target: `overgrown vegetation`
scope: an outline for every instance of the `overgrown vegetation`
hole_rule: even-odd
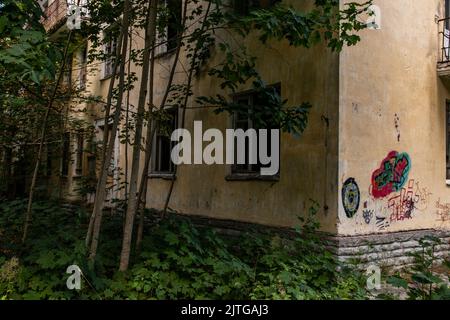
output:
[[[403,270],[388,278],[387,283],[395,287],[403,289],[406,293],[406,298],[410,300],[450,300],[450,262],[449,257],[436,257],[436,246],[443,244],[440,238],[428,236],[420,240],[419,243],[422,249],[416,252],[410,252],[408,255],[414,258],[414,262],[412,266]]]
[[[317,225],[314,221],[315,208],[311,209],[310,218],[302,222],[294,237],[289,239],[274,233],[263,233],[250,230],[241,235],[232,237],[219,234],[209,228],[196,227],[187,218],[171,215],[163,220],[150,220],[146,222],[150,230],[143,239],[142,254],[133,256],[133,266],[127,273],[117,273],[116,268],[122,240],[116,236],[121,230],[122,215],[113,215],[107,219],[98,258],[94,266],[87,263],[84,237],[88,216],[86,210],[65,208],[58,202],[36,202],[33,208],[34,226],[30,234],[30,241],[23,246],[20,241],[23,209],[27,206],[25,199],[1,203],[0,208],[0,235],[2,239],[0,246],[0,299],[212,299],[362,299],[366,297],[364,275],[339,264],[325,248],[325,244],[315,233]],[[79,265],[83,272],[82,289],[78,291],[68,290],[66,286],[66,268],[73,264]]]

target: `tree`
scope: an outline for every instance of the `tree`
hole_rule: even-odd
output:
[[[37,146],[37,152],[30,183],[28,204],[25,219],[22,242],[26,240],[31,221],[32,205],[45,145],[47,144],[46,139],[49,134],[48,130],[49,122],[56,120],[62,111],[61,107],[55,107],[57,98],[67,94],[68,88],[61,85],[72,42],[72,32],[68,32],[67,41],[55,42],[51,43],[40,21],[43,14],[37,2],[29,0],[23,1],[4,0],[1,8],[0,31],[3,35],[0,45],[0,60],[2,64],[0,68],[1,82],[4,89],[1,100],[2,111],[10,116],[5,127],[10,129],[14,127],[20,130],[24,126],[19,122],[24,119],[35,119],[25,139],[23,135],[16,134],[22,141],[18,142],[11,139],[11,135],[5,135],[9,141],[3,146],[11,156],[11,149],[19,150],[25,145]],[[29,107],[28,102],[34,108],[24,113],[23,111]],[[20,87],[17,86],[18,79]]]
[[[252,2],[251,6],[239,1],[232,1],[231,9],[227,0],[170,0],[170,4],[179,3],[182,9],[179,20],[170,19],[179,14],[175,9],[159,1],[91,0],[88,5],[89,19],[78,33],[69,32],[65,41],[51,43],[40,22],[42,12],[33,0],[19,1],[7,0],[1,9],[0,30],[5,35],[0,42],[0,68],[1,86],[8,89],[0,97],[2,112],[7,120],[0,124],[0,129],[5,132],[23,118],[31,118],[25,106],[34,96],[34,118],[45,125],[33,127],[25,141],[38,141],[37,158],[33,168],[24,236],[25,240],[31,216],[32,201],[44,148],[53,130],[48,124],[54,120],[62,131],[66,125],[62,118],[63,108],[59,106],[61,97],[75,98],[72,90],[61,85],[61,79],[76,36],[88,39],[92,45],[89,54],[90,62],[113,61],[112,74],[106,99],[82,96],[78,91],[79,98],[103,105],[105,126],[101,156],[101,167],[96,185],[95,200],[86,236],[86,245],[90,250],[90,260],[95,261],[99,244],[108,180],[108,170],[112,157],[116,137],[131,147],[131,162],[126,173],[127,194],[125,204],[126,210],[120,264],[120,271],[126,271],[129,267],[136,213],[140,214],[137,243],[139,249],[144,229],[144,210],[146,203],[148,171],[154,134],[171,119],[165,108],[174,105],[181,110],[180,128],[185,128],[188,105],[194,104],[196,108],[213,109],[216,114],[242,112],[248,107],[235,102],[227,96],[250,84],[266,103],[259,106],[257,112],[252,113],[253,121],[263,127],[276,126],[289,133],[299,135],[306,129],[310,106],[308,102],[295,106],[281,99],[278,93],[267,85],[257,69],[258,56],[239,45],[243,39],[255,36],[262,42],[287,41],[290,46],[308,48],[324,41],[331,50],[339,51],[346,45],[355,45],[359,40],[358,32],[366,27],[358,18],[368,10],[371,1],[360,4],[352,2],[340,6],[340,0],[315,0],[312,9],[301,11],[277,1]],[[175,49],[161,103],[156,107],[154,100],[155,83],[163,81],[154,72],[156,50],[162,45],[169,45]],[[199,76],[219,79],[221,93],[214,96],[195,96],[193,88]],[[131,64],[140,67],[140,81],[138,85],[138,102],[136,108],[129,103],[129,95],[138,79],[130,69]],[[103,34],[112,29],[118,36],[116,51],[104,53],[102,48],[108,40]],[[169,207],[177,171],[176,167],[166,200],[163,216]],[[14,145],[3,148],[3,167],[6,168]],[[143,34],[144,48],[134,48],[130,40]],[[183,80],[175,80],[175,72],[181,64],[185,70]],[[222,58],[222,62],[214,66],[208,62],[213,54]],[[167,28],[176,32],[174,37],[157,37],[165,33]],[[234,41],[225,40],[224,34],[233,35]],[[21,87],[14,86],[14,79],[21,79]],[[18,115],[11,121],[12,109]],[[145,160],[143,166],[140,160],[143,151]],[[3,176],[11,175],[4,169]],[[266,123],[269,117],[275,123]]]

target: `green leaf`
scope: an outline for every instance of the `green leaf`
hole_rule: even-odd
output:
[[[392,285],[395,287],[407,289],[408,287],[408,281],[407,281],[404,279],[397,276],[392,276],[387,279],[387,283]]]

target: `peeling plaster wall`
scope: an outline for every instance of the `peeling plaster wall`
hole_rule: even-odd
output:
[[[361,35],[363,40],[356,47],[345,48],[340,57],[340,80],[339,175],[339,203],[338,234],[343,235],[356,235],[432,228],[449,230],[450,226],[450,187],[446,185],[446,172],[445,117],[446,99],[450,98],[449,92],[437,75],[436,66],[438,59],[438,26],[435,20],[436,14],[443,18],[443,0],[418,1],[414,0],[375,0],[374,4],[381,8],[381,30],[365,30]],[[359,189],[359,194],[351,188],[344,188],[344,183],[352,177]],[[348,215],[348,210],[357,208],[355,215]],[[393,151],[390,157],[382,166],[382,161]]]
[[[279,182],[250,181],[226,181],[225,177],[230,173],[230,166],[183,165],[179,167],[178,174],[170,207],[182,213],[199,215],[214,218],[249,222],[277,226],[296,226],[299,222],[297,216],[306,214],[311,206],[310,198],[318,202],[321,208],[318,214],[323,230],[336,233],[337,194],[337,167],[338,89],[338,56],[323,46],[318,46],[308,50],[289,47],[286,42],[272,42],[262,46],[254,36],[242,43],[251,53],[258,55],[258,69],[268,84],[281,82],[282,98],[288,99],[291,106],[307,101],[313,104],[309,124],[305,134],[298,140],[284,133],[281,138],[281,155],[280,162],[281,178]],[[223,131],[230,126],[230,117],[224,114],[217,117],[211,111],[203,110],[189,110],[187,114],[187,128],[193,133],[193,121],[203,121],[203,130],[210,128],[217,128]],[[147,203],[149,207],[162,208],[171,182],[160,179],[150,179]],[[214,95],[219,85],[217,81],[203,75],[195,80],[194,89],[195,95]],[[166,57],[156,62],[156,71],[163,80],[167,77],[167,60],[172,61]],[[163,93],[164,81],[157,84],[155,99],[159,102]],[[211,62],[212,65],[220,61],[220,57],[214,55]],[[330,126],[327,131],[323,116],[329,119]],[[180,67],[177,73],[177,79],[181,79],[183,71]],[[233,39],[223,33],[223,37],[233,43]],[[297,1],[286,1],[296,6],[301,4]],[[250,89],[246,86],[242,90]]]

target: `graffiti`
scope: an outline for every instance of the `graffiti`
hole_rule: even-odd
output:
[[[386,197],[392,193],[400,191],[407,181],[411,165],[411,161],[409,155],[406,153],[399,153],[395,151],[391,151],[388,155],[382,162],[380,168],[375,171],[372,176],[372,188],[371,192],[374,198],[378,199]]]
[[[388,219],[385,217],[376,216],[376,224],[377,228],[381,231],[386,229],[390,227],[390,223]]]
[[[400,127],[400,119],[398,115],[399,114],[395,114],[394,119],[395,128],[397,133],[397,140],[399,143],[401,138]]]
[[[407,187],[402,188],[399,194],[391,197],[388,201],[388,208],[391,209],[391,221],[402,221],[407,219],[411,219],[414,211],[424,211],[427,209],[432,193],[428,192],[427,188],[421,188],[419,183],[412,179],[413,180],[409,180]]]
[[[415,189],[414,200],[416,209],[420,211],[424,211],[427,209],[430,202],[432,193],[428,191],[428,189],[424,187],[422,188],[419,183],[420,182],[415,182]]]
[[[372,220],[374,213],[374,211],[373,210],[369,210],[365,209],[364,211],[363,209],[363,217],[366,224],[370,224]]]
[[[428,191],[428,188],[421,186],[419,182],[411,178],[406,185],[397,192],[390,195],[387,200],[369,199],[369,202],[364,202],[363,218],[367,225],[370,225],[374,219],[377,228],[381,231],[390,227],[392,223],[413,219],[415,214],[426,211],[430,204],[432,193]],[[444,218],[440,219],[450,219],[450,203],[448,206],[448,216],[445,215],[445,206],[441,205],[441,210]]]
[[[439,199],[436,204],[437,213],[438,217],[438,221],[442,222],[446,222],[450,221],[450,203],[441,203],[441,200]]]
[[[359,208],[360,200],[360,191],[358,186],[354,178],[349,178],[344,184],[342,190],[342,198],[344,209],[348,218],[352,218],[357,212]]]
[[[392,197],[388,200],[388,208],[391,209],[391,214],[390,218],[391,222],[394,221],[402,221],[408,219],[412,219],[412,215],[415,209],[414,180],[410,180],[408,184],[407,188],[402,188],[399,194]]]

